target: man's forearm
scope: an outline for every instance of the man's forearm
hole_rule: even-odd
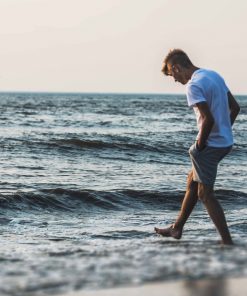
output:
[[[207,140],[212,129],[214,125],[214,119],[206,102],[200,102],[202,103],[197,103],[196,106],[198,109],[200,113],[202,121],[202,125],[201,125],[199,137],[197,141],[197,148],[200,150],[202,150],[206,145]]]
[[[214,124],[214,120],[212,119],[205,119],[202,124],[201,131],[199,137],[197,141],[197,148],[200,150],[202,150],[206,145],[207,140],[212,129]]]

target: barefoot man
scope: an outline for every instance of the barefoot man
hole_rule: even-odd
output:
[[[181,239],[183,228],[193,209],[199,198],[202,201],[208,213],[216,227],[222,239],[222,244],[233,244],[231,236],[228,228],[223,210],[214,194],[214,186],[219,162],[231,151],[233,143],[232,126],[240,110],[240,107],[226,85],[222,77],[216,72],[194,66],[185,52],[179,49],[174,49],[169,52],[164,61],[162,71],[165,75],[172,76],[177,83],[177,81],[186,86],[186,93],[188,105],[194,109],[197,121],[198,133],[195,144],[190,147],[189,152],[192,164],[192,169],[188,175],[186,192],[182,204],[180,212],[174,223],[170,227],[161,229],[155,228],[156,233],[166,237],[172,237],[176,239]]]

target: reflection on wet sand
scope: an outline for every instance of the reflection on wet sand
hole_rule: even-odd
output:
[[[223,279],[216,279],[212,280],[208,279],[209,280],[197,281],[186,281],[184,284],[186,295],[193,296],[199,296],[197,295],[204,296],[232,296],[227,291],[227,280]]]
[[[115,288],[90,291],[72,292],[68,294],[64,294],[59,296],[151,296],[217,296],[245,296],[246,292],[245,288],[247,283],[247,278],[238,278],[234,279],[215,279],[195,280],[172,282],[165,282],[157,283],[134,287]]]

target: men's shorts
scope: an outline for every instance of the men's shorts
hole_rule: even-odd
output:
[[[214,185],[217,173],[217,168],[220,161],[232,150],[232,146],[220,148],[206,146],[203,150],[199,151],[196,147],[196,144],[194,144],[190,147],[189,152],[192,163],[193,179],[193,180],[204,184],[213,186]]]

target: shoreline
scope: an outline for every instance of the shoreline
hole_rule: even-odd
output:
[[[191,280],[183,280],[164,282],[159,282],[146,284],[135,286],[119,287],[102,289],[98,290],[84,290],[65,293],[63,294],[59,294],[59,296],[127,296],[125,295],[132,296],[177,296],[206,296],[210,295],[221,296],[242,296],[246,295],[247,277],[240,277],[238,278],[223,278],[213,279]]]

